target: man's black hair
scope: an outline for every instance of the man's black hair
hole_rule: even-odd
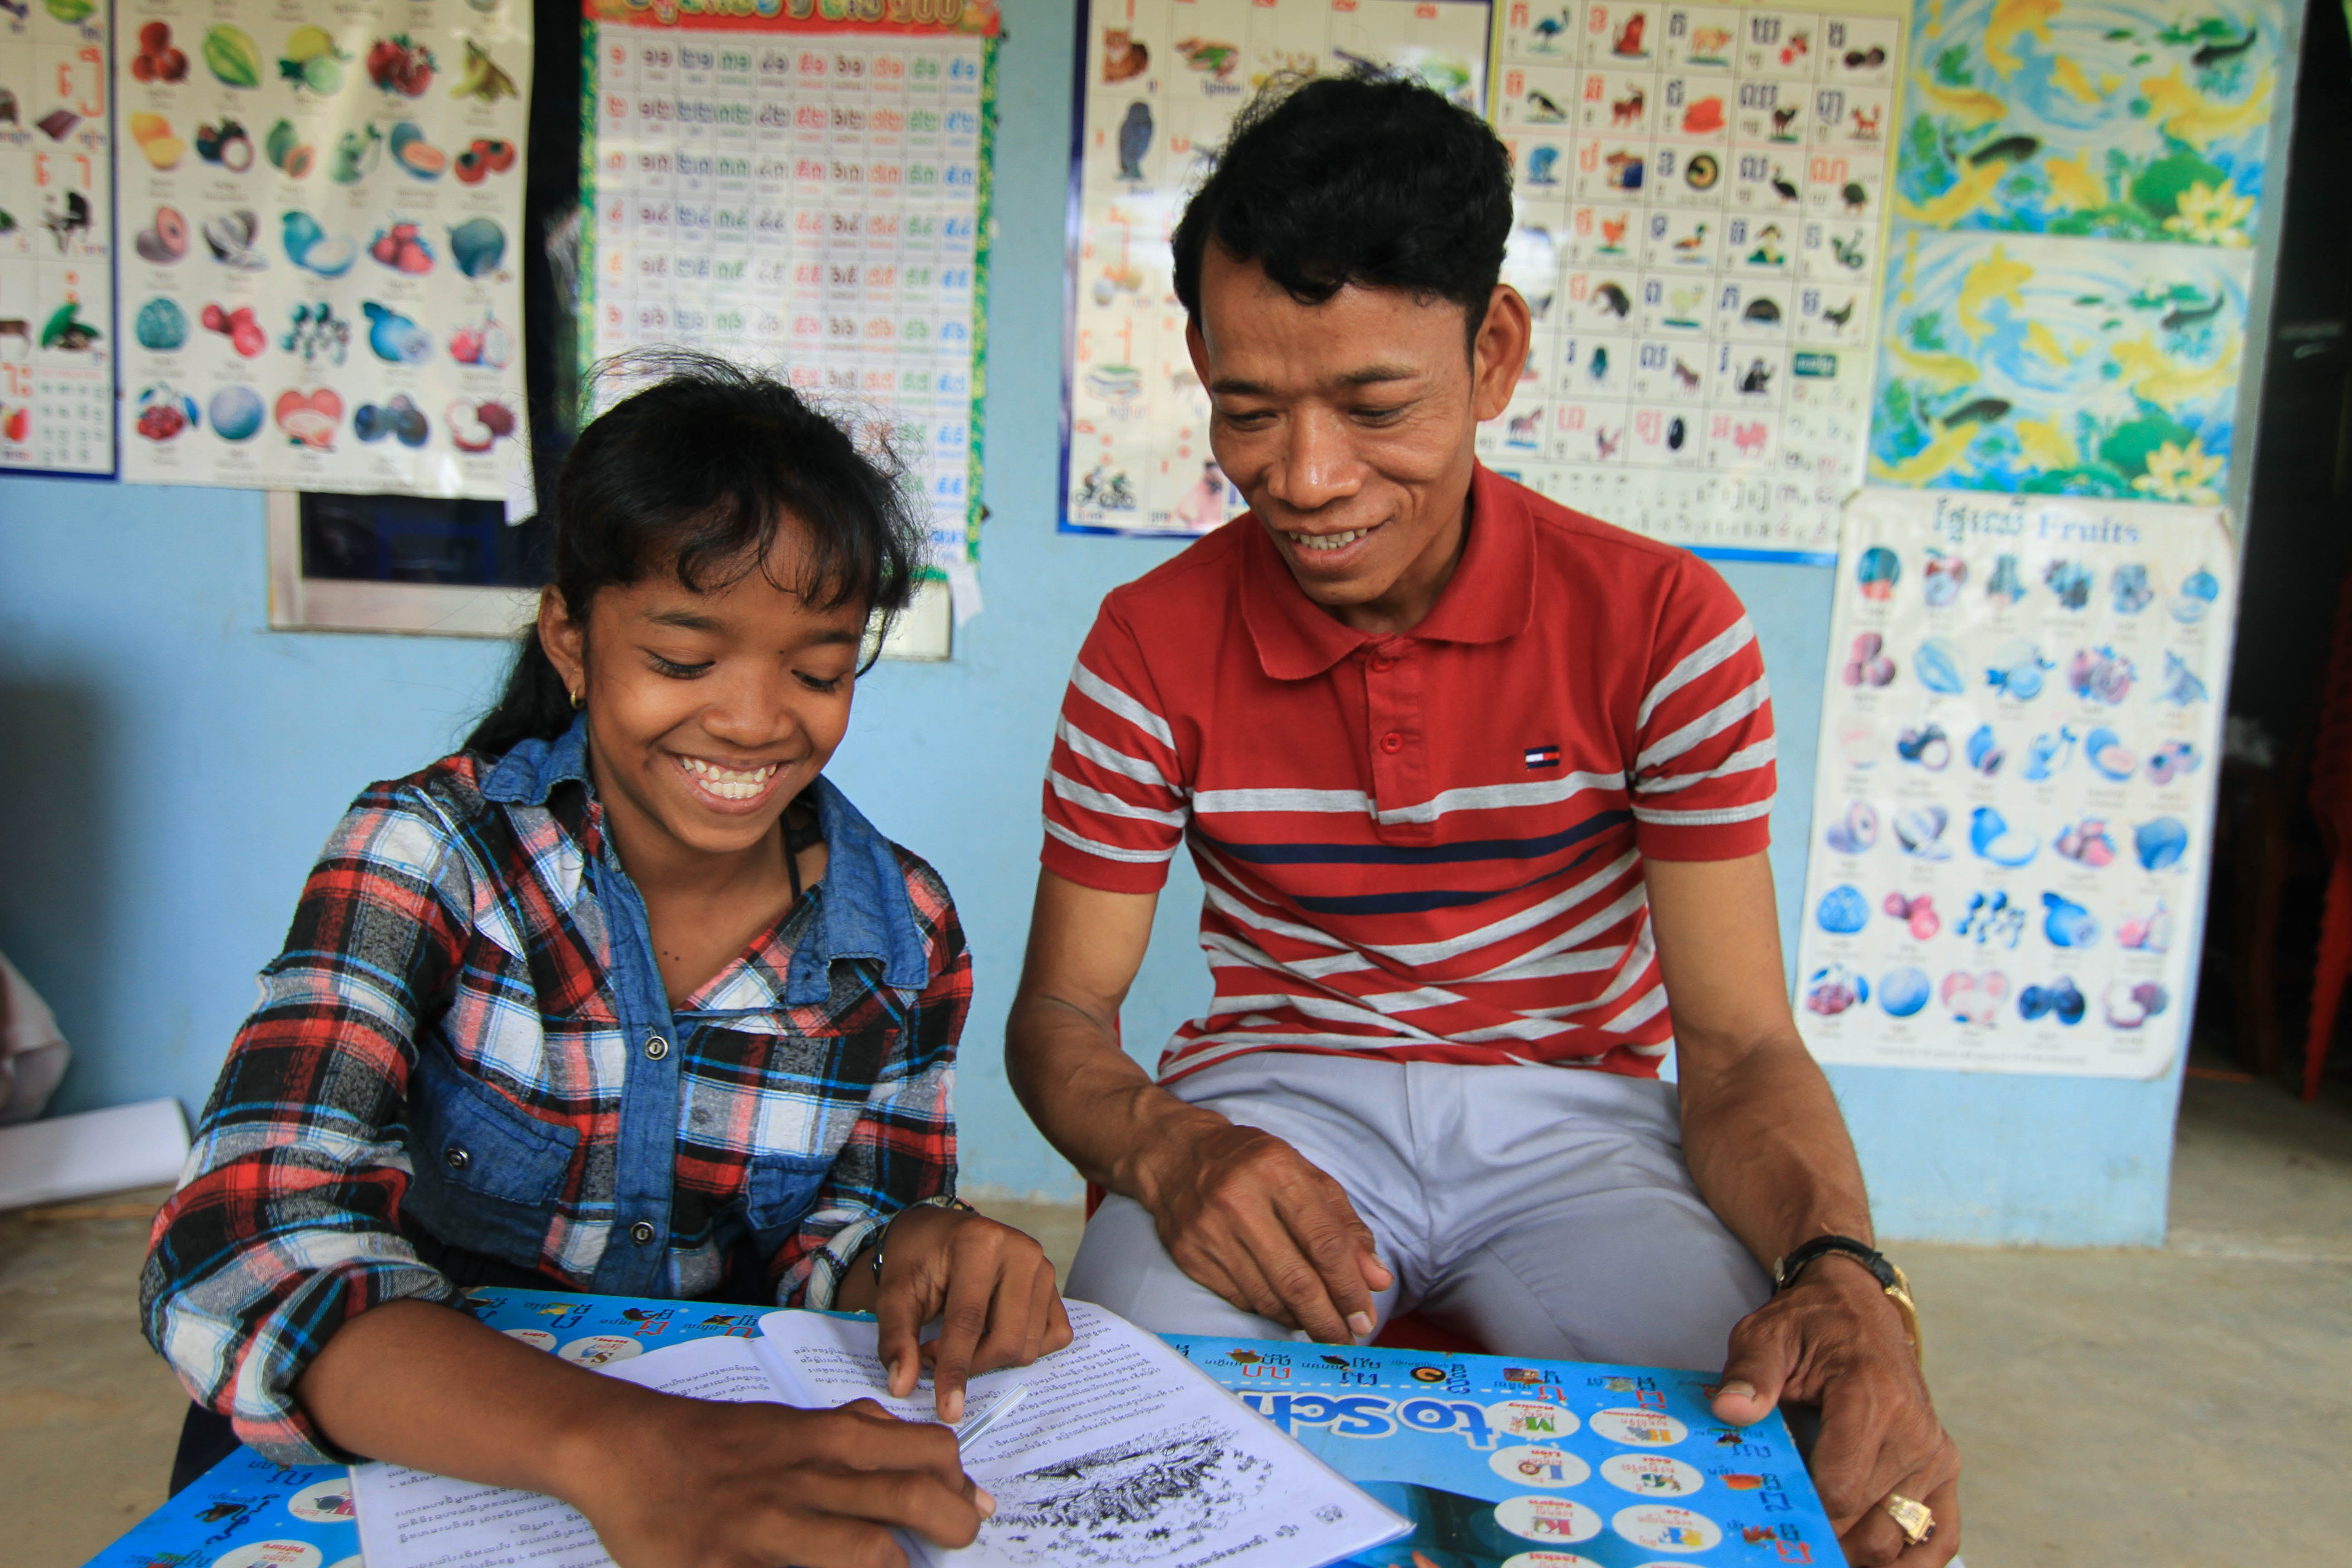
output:
[[[1206,180],[1190,200],[1173,238],[1174,289],[1194,324],[1199,323],[1203,256],[1211,237],[1234,260],[1258,263],[1269,278],[1303,303],[1320,304],[1348,286],[1402,289],[1423,300],[1445,300],[1464,306],[1473,342],[1500,275],[1512,221],[1510,163],[1504,145],[1478,116],[1416,81],[1361,71],[1347,76],[1272,83],[1239,115]]]

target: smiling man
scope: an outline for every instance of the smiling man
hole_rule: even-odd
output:
[[[1213,454],[1253,510],[1107,600],[1072,673],[1045,791],[1046,843],[1025,972],[1006,1037],[1013,1084],[1045,1133],[1108,1197],[1089,1225],[1069,1289],[1159,1331],[1360,1342],[1406,1309],[1507,1353],[1725,1369],[1717,1414],[1744,1425],[1783,1398],[1823,1407],[1815,1473],[1854,1563],[1939,1564],[1958,1545],[1957,1456],[1931,1411],[1900,1276],[1870,1247],[1869,1208],[1845,1127],[1789,1010],[1766,847],[1774,780],[1771,710],[1753,628],[1728,587],[1693,557],[1555,506],[1475,463],[1475,427],[1506,410],[1530,348],[1529,307],[1498,279],[1512,217],[1507,154],[1483,123],[1417,85],[1353,78],[1316,81],[1249,110],[1178,227],[1174,271],[1193,362],[1211,396]],[[1147,1074],[1121,1051],[1118,1011],[1145,953],[1166,865],[1185,842],[1207,888],[1199,930],[1215,994]]]

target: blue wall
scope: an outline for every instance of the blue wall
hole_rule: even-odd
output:
[[[490,694],[506,653],[494,644],[424,638],[274,634],[268,630],[261,498],[252,493],[0,479],[0,943],[50,1001],[79,1054],[58,1109],[81,1110],[168,1093],[199,1107],[323,836],[363,782],[405,773],[449,749]],[[885,665],[861,685],[856,724],[831,773],[883,829],[933,859],[955,890],[977,957],[977,994],[959,1093],[969,1183],[1002,1191],[1074,1198],[1076,1178],[1031,1130],[1004,1082],[1000,1047],[1035,873],[1039,784],[1062,683],[1102,593],[1168,558],[1174,546],[1055,532],[1064,200],[1072,37],[1068,0],[1010,0],[1003,70],[985,498],[993,513],[982,550],[986,611],[964,627],[952,665]],[[1976,1240],[2145,1243],[2159,1237],[2175,1086],[1841,1068],[1836,1075],[1888,1234]],[[1813,568],[1728,563],[1723,571],[1756,616],[1775,684],[1783,755],[1774,857],[1786,946],[1793,952],[1830,607],[1830,573]],[[1199,886],[1180,866],[1125,1024],[1146,1058],[1207,992],[1192,931]]]

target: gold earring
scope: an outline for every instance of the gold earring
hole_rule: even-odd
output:
[[[583,700],[580,694],[576,689],[570,691],[571,705],[575,711],[583,707]]]

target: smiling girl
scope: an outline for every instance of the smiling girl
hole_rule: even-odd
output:
[[[557,1496],[584,1512],[623,1567],[897,1562],[886,1526],[961,1545],[993,1505],[964,1478],[947,1426],[893,1422],[870,1405],[822,1413],[685,1400],[605,1379],[493,1331],[457,1310],[461,1288],[481,1286],[874,1310],[893,1390],[909,1393],[931,1361],[940,1421],[959,1418],[968,1374],[1031,1360],[1070,1341],[1052,1268],[1034,1241],[955,1204],[952,1062],[970,997],[970,960],[948,890],[928,864],[883,837],[821,773],[845,732],[869,628],[909,600],[920,541],[891,480],[779,383],[690,356],[588,426],[562,468],[553,522],[551,581],[501,700],[458,753],[359,796],[322,854],[205,1114],[186,1181],[159,1216],[142,1288],[146,1331],[195,1396],[173,1489],[240,1438],[286,1464],[362,1456]],[[919,1326],[944,1313],[941,1337],[919,1351]]]

